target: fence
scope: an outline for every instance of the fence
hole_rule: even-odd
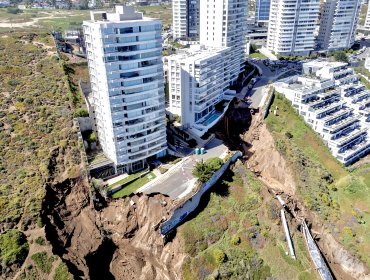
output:
[[[161,234],[164,236],[170,231],[176,227],[197,208],[199,204],[200,200],[204,193],[210,189],[221,177],[224,173],[229,167],[231,163],[235,162],[238,158],[242,156],[242,153],[238,150],[219,170],[214,173],[210,180],[206,182],[201,186],[200,190],[191,197],[186,201],[173,210],[172,216],[165,222],[161,225],[160,230]]]

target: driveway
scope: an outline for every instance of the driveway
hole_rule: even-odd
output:
[[[253,86],[253,88],[249,89],[248,86],[244,87],[241,92],[237,96],[238,98],[243,99],[246,97],[249,97],[251,102],[250,107],[253,108],[259,108],[260,104],[263,99],[265,94],[267,94],[266,86],[269,84],[269,81],[273,82],[281,76],[287,70],[291,70],[291,68],[286,68],[282,71],[277,70],[271,71],[269,67],[265,66],[262,62],[254,61],[250,63],[256,66],[262,72],[262,76],[258,77],[256,82]]]
[[[206,153],[202,155],[192,155],[187,158],[173,170],[169,170],[168,172],[164,174],[152,183],[138,190],[138,192],[143,192],[147,194],[157,192],[162,193],[168,195],[173,199],[180,198],[191,192],[195,186],[197,181],[192,174],[193,168],[197,161],[206,160],[213,157],[219,157],[223,154],[227,152],[227,148],[220,139],[214,138],[210,143],[206,145],[205,149]]]

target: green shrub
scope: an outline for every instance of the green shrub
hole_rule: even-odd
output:
[[[225,260],[226,258],[226,254],[220,249],[217,248],[213,250],[212,255],[214,260],[217,265],[221,265]]]
[[[29,250],[29,246],[27,242],[26,236],[21,232],[16,229],[10,229],[4,233],[0,234],[0,260],[2,266],[9,266],[16,263],[21,265],[26,258]]]
[[[40,253],[35,253],[35,254],[31,256],[31,258],[35,263],[35,264],[42,272],[50,274],[49,273],[51,272],[52,264],[54,260],[53,256],[49,258],[47,253],[45,252],[38,252]]]
[[[91,132],[88,137],[87,140],[89,143],[92,143],[97,141],[97,138],[95,132]]]
[[[231,238],[230,243],[233,245],[239,245],[241,241],[240,237],[237,235],[235,235]]]
[[[74,114],[74,117],[89,117],[89,114],[87,109],[79,108],[78,110],[77,108]]]
[[[195,166],[192,174],[202,182],[207,182],[211,178],[215,171],[216,171],[222,166],[223,162],[220,158],[209,158],[205,163],[203,162],[197,162]]]
[[[221,158],[216,157],[215,158],[211,158],[206,161],[205,164],[209,166],[209,169],[210,167],[212,171],[216,171],[221,168],[221,167],[223,164],[223,160],[219,159]]]
[[[55,272],[53,279],[56,280],[73,280],[73,276],[69,272],[67,267],[64,263],[60,263],[56,269]]]
[[[44,238],[40,236],[34,241],[39,245],[44,246],[46,243]]]
[[[17,14],[22,13],[24,12],[20,9],[15,7],[8,7],[7,9],[7,13],[13,14]]]

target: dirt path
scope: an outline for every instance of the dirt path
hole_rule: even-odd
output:
[[[65,18],[69,15],[60,16],[56,15],[49,15],[49,16],[34,18],[32,20],[25,22],[14,22],[4,21],[0,21],[0,28],[21,28],[25,27],[36,26],[37,24],[40,20],[51,19]],[[76,16],[79,15],[85,15],[83,14],[76,14]]]

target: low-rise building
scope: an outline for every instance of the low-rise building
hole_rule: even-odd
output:
[[[172,113],[181,116],[181,124],[183,129],[193,129],[196,134],[202,135],[213,125],[220,119],[224,112],[227,104],[222,102],[224,100],[230,100],[235,95],[234,91],[229,90],[230,82],[230,62],[231,48],[225,47],[207,47],[200,45],[195,45],[185,49],[174,55],[167,57],[168,64],[169,105],[168,110]],[[215,106],[220,103],[222,106]]]
[[[370,139],[368,135],[368,130],[370,127],[370,91],[366,89],[359,80],[353,69],[349,68],[346,63],[338,62],[314,61],[303,64],[303,75],[290,77],[275,83],[275,89],[279,92],[283,93],[292,103],[292,105],[305,120],[322,138],[337,159],[345,165],[349,165],[370,152]]]

